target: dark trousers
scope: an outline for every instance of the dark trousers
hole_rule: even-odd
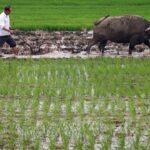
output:
[[[11,48],[12,48],[16,46],[16,43],[13,38],[9,35],[5,36],[0,36],[0,46],[1,48],[6,41],[7,45],[8,43]]]

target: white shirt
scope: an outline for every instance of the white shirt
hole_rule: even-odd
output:
[[[10,35],[10,33],[2,29],[5,27],[7,29],[11,28],[10,27],[10,19],[8,14],[7,16],[4,12],[0,14],[0,36]]]

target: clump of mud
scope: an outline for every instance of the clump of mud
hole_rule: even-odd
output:
[[[14,35],[12,35],[16,42],[19,50],[19,55],[16,57],[21,58],[25,58],[32,55],[33,58],[45,57],[48,58],[57,58],[84,57],[97,57],[102,55],[99,51],[97,46],[93,46],[91,49],[91,53],[89,55],[84,51],[87,46],[90,39],[92,39],[93,33],[92,31],[82,30],[84,31],[63,31],[59,32],[35,31],[15,31]],[[107,57],[121,57],[128,56],[128,44],[119,44],[111,42],[107,42],[106,50],[104,56]],[[147,46],[143,45],[140,45],[136,46],[136,52],[133,52],[133,56],[137,57],[150,56],[150,51]],[[10,52],[10,49],[6,43],[2,48],[1,52],[5,55],[9,56]],[[145,50],[141,53],[139,53],[139,51],[143,51],[141,50]]]

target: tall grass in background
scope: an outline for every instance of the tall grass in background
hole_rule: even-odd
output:
[[[94,1],[88,0],[53,0],[28,0],[24,1],[16,0],[1,0],[0,7],[1,11],[6,4],[11,4],[13,8],[13,10],[11,18],[12,22],[12,26],[15,28],[27,30],[37,29],[50,30],[77,30],[84,28],[91,29],[93,25],[93,22],[103,16],[110,15],[130,15],[128,14],[136,15],[140,15],[145,17],[145,18],[150,20],[150,1],[148,0],[129,0],[131,1],[123,0],[92,0]]]

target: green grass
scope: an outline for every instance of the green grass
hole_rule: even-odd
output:
[[[64,59],[52,60],[48,59],[34,60],[4,60],[0,59],[0,79],[1,77],[0,86],[0,149],[46,149],[45,146],[49,149],[68,149],[72,147],[75,149],[93,149],[96,147],[100,147],[103,149],[112,149],[116,146],[119,149],[149,149],[150,129],[149,117],[150,109],[150,77],[149,79],[150,71],[150,59],[145,58],[141,59],[126,59],[97,58],[95,59]]]
[[[131,14],[144,16],[145,18],[150,20],[150,1],[148,0],[129,0],[131,1],[123,0],[71,0],[35,0],[28,0],[24,1],[16,0],[1,0],[0,8],[2,9],[6,4],[11,4],[13,8],[13,12],[11,17],[12,25],[15,29],[16,28],[27,30],[37,29],[50,30],[73,30],[85,28],[91,29],[93,25],[93,22],[103,16],[110,15],[124,15]]]

